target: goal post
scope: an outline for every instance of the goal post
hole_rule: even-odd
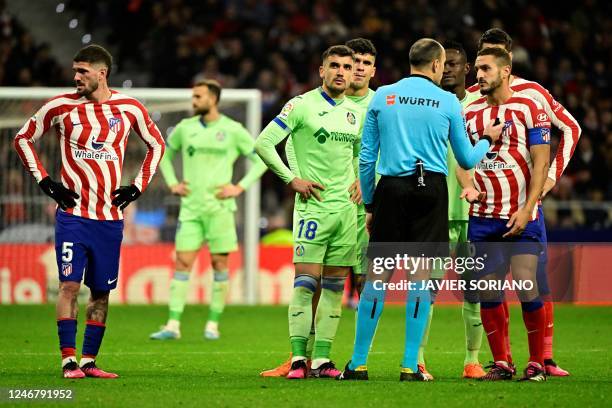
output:
[[[61,94],[74,92],[74,88],[18,87],[0,87],[0,123],[0,136],[5,147],[12,144],[12,139],[8,140],[46,100]],[[260,183],[258,179],[245,193],[242,213],[243,237],[243,303],[251,305],[258,302],[257,281],[259,258]],[[168,132],[181,119],[191,114],[191,89],[149,88],[115,88],[117,91],[136,98],[144,104],[153,119],[158,125],[162,134],[167,137]],[[255,139],[261,130],[261,92],[256,89],[223,89],[219,109],[244,125]],[[252,164],[246,159],[245,164],[247,171]],[[5,171],[4,166],[1,171]]]

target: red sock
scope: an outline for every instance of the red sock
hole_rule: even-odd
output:
[[[76,355],[76,350],[75,348],[65,347],[63,348],[61,348],[61,352],[62,360],[69,357],[75,357]]]
[[[496,306],[491,308],[481,306],[481,317],[484,329],[487,335],[487,339],[492,352],[494,361],[507,361],[507,353],[504,338],[504,328],[506,325],[506,319],[504,313],[502,303]]]
[[[528,333],[529,355],[530,353],[529,361],[536,362],[543,365],[544,360],[543,356],[544,348],[544,334],[546,326],[546,313],[543,305],[534,311],[522,311],[523,319]]]
[[[505,318],[504,333],[504,340],[505,346],[507,353],[507,360],[510,364],[513,361],[511,353],[511,348],[509,334],[509,307],[507,302],[504,298],[504,300],[502,303]]]
[[[546,317],[546,324],[544,334],[544,349],[543,356],[544,360],[553,359],[553,338],[554,324],[554,320],[553,301],[545,301],[544,305]]]

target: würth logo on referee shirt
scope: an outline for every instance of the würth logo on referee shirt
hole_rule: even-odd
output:
[[[391,94],[386,96],[386,105],[393,105],[395,104],[396,96],[395,94]]]

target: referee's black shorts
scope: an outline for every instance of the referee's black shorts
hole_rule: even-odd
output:
[[[446,175],[438,173],[428,172],[425,176],[425,187],[417,187],[417,175],[400,177],[382,176],[376,188],[373,201],[373,216],[371,229],[370,242],[377,243],[389,242],[404,243],[448,243],[448,195]]]

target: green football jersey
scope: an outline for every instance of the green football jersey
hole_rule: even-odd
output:
[[[222,209],[236,211],[236,204],[233,198],[219,200],[215,196],[221,185],[232,183],[233,164],[240,155],[247,156],[253,163],[252,167],[238,184],[245,189],[265,172],[266,166],[254,152],[254,140],[248,131],[239,123],[221,114],[219,119],[213,122],[205,123],[200,116],[196,116],[182,120],[173,130],[167,141],[167,150],[160,164],[160,168],[167,184],[171,186],[179,183],[176,176],[172,165],[172,161],[176,153],[182,153],[182,167],[183,181],[187,182],[190,193],[186,196],[181,198],[180,221],[201,216],[204,213],[213,213]]]
[[[447,159],[448,167],[448,171],[447,182],[449,198],[449,220],[454,221],[468,221],[469,205],[464,199],[459,199],[462,189],[462,188],[456,176],[456,168],[458,164],[449,143]],[[460,102],[464,109],[470,104],[481,97],[480,91],[471,93],[466,90],[466,95]]]
[[[347,98],[351,100],[361,107],[364,117],[367,111],[370,102],[375,95],[375,91],[368,89],[368,93],[363,96],[347,96]],[[366,212],[364,203],[357,207],[358,214],[365,214]]]
[[[296,193],[296,209],[320,212],[337,211],[354,204],[350,201],[349,188],[356,178],[357,169],[354,160],[358,155],[363,120],[364,116],[362,108],[346,98],[334,100],[319,87],[290,100],[283,108],[280,114],[266,127],[256,142],[256,150],[272,170],[287,184],[297,176],[303,179],[321,183],[326,189],[320,192],[323,202],[313,197],[304,202]],[[298,175],[286,166],[276,151],[275,146],[289,135],[294,148],[295,162],[292,166]]]

